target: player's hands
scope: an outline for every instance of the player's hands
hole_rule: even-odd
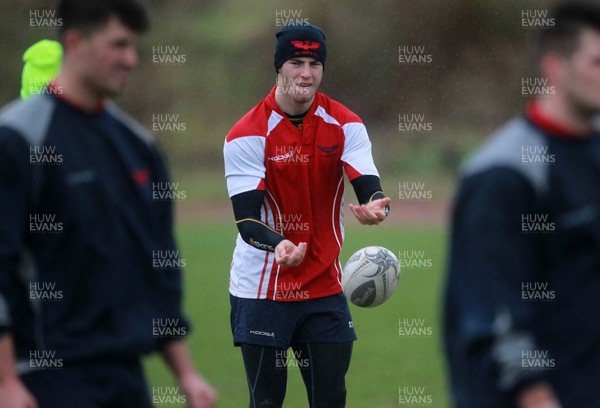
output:
[[[279,265],[288,266],[298,266],[302,261],[306,253],[307,245],[304,241],[297,246],[292,242],[288,240],[282,240],[275,248],[275,260]]]
[[[0,382],[0,400],[2,408],[38,408],[38,404],[33,396],[18,378],[8,379]]]
[[[517,398],[517,404],[518,408],[561,408],[561,405],[552,388],[548,383],[541,383],[532,386],[520,392]]]
[[[391,204],[391,198],[385,196],[385,198],[374,200],[366,204],[359,205],[349,204],[349,208],[359,222],[363,225],[377,225],[386,218],[385,207]]]
[[[196,373],[191,373],[179,379],[179,382],[183,393],[186,397],[187,407],[192,408],[208,408],[212,407],[216,404],[218,397],[217,393],[215,390],[203,377]]]

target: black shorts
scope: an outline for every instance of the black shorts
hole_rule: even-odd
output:
[[[342,292],[328,297],[292,302],[284,302],[265,299],[251,299],[241,298],[230,295],[231,309],[231,327],[235,345],[248,344],[267,346],[286,349],[292,345],[303,343],[333,343],[355,341],[356,337],[347,301]]]

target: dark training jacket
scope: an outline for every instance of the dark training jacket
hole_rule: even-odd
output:
[[[511,121],[498,131],[465,165],[453,210],[451,247],[445,299],[445,347],[450,370],[454,406],[458,408],[513,408],[516,391],[539,381],[549,381],[554,388],[564,408],[600,408],[600,134],[594,134],[588,138],[567,137],[546,121],[529,115]]]
[[[133,357],[159,348],[165,341],[186,335],[189,327],[180,310],[182,291],[180,263],[172,230],[172,207],[168,187],[168,175],[151,135],[110,102],[93,113],[84,112],[51,92],[27,100],[13,102],[0,115],[0,335],[10,331],[15,340],[19,372],[45,366],[37,361],[45,355],[66,362],[109,357],[114,358]]]

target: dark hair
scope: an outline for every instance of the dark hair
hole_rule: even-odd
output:
[[[141,33],[145,32],[149,26],[148,16],[145,7],[137,0],[60,0],[57,9],[58,17],[62,19],[62,25],[60,29],[61,36],[66,31],[73,28],[81,30],[88,33],[100,27],[108,21],[112,16],[116,16],[125,26],[136,32]]]
[[[587,2],[580,1],[567,3],[555,9],[551,14],[555,26],[540,30],[537,40],[537,55],[538,59],[547,52],[557,52],[566,56],[570,55],[577,49],[580,33],[583,28],[590,28],[600,32],[600,8]]]

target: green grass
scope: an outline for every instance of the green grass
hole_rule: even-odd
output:
[[[347,376],[348,408],[362,408],[411,407],[407,404],[398,404],[398,387],[425,387],[425,395],[431,395],[433,407],[444,407],[448,404],[440,342],[439,304],[445,248],[445,236],[442,229],[406,228],[395,225],[385,225],[375,228],[358,226],[354,220],[349,220],[346,232],[346,242],[341,258],[343,264],[355,250],[368,245],[382,245],[397,253],[402,250],[425,250],[424,258],[431,259],[432,267],[402,269],[398,290],[390,300],[380,307],[365,310],[351,305],[355,327],[359,340],[355,343],[351,367]],[[239,349],[233,347],[229,324],[229,305],[228,290],[229,266],[236,233],[234,224],[216,220],[187,223],[179,227],[178,234],[182,255],[186,262],[185,310],[193,323],[193,329],[188,341],[196,365],[217,389],[220,395],[219,408],[238,408],[247,406],[246,382]],[[304,388],[298,368],[290,368],[285,407],[302,408],[307,406]],[[145,360],[150,387],[164,387],[173,385],[173,379],[159,357],[151,356]],[[424,319],[424,327],[431,327],[432,336],[409,337],[399,335],[399,319]]]

